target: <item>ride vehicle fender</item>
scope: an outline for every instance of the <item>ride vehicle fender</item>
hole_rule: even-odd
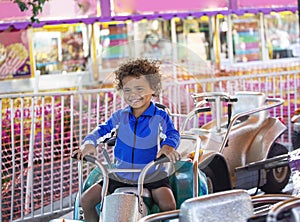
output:
[[[213,174],[217,183],[221,190],[227,190],[232,188],[232,185],[229,170],[228,164],[225,158],[221,153],[217,152],[204,152],[200,160],[198,165],[199,169],[205,173],[209,172],[207,170],[211,171]],[[208,177],[211,175],[205,175]]]
[[[260,160],[267,159],[268,154],[271,147],[278,137],[282,135],[286,130],[287,128],[278,118],[274,118],[270,117],[271,118],[268,118],[255,137],[248,152],[246,159],[246,163],[249,163],[254,162]]]

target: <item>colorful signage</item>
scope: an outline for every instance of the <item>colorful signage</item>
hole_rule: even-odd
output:
[[[234,29],[233,31],[234,49],[234,53],[235,61],[238,62],[243,62],[256,61],[260,60],[260,46],[259,25],[258,20],[252,19],[237,19],[233,21],[234,26],[233,24]]]
[[[30,76],[30,72],[31,72],[30,68],[29,47],[27,34],[27,30],[23,30],[19,31],[1,32],[0,35],[0,79],[10,79],[14,77],[19,77]]]

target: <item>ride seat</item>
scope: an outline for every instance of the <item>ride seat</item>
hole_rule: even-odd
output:
[[[189,199],[182,203],[179,214],[179,221],[182,222],[187,221],[210,222],[220,221],[225,222],[245,222],[250,217],[254,215],[254,211],[250,195],[244,190],[236,189],[238,190],[232,190],[219,192]]]
[[[259,92],[239,91],[241,92],[236,92],[234,96],[239,100],[233,104],[233,108],[232,113],[233,116],[240,113],[255,109],[263,106],[264,104],[265,106],[266,98],[266,97],[264,93]],[[257,113],[251,114],[258,117],[261,119],[265,119],[268,113],[267,111],[262,111]]]

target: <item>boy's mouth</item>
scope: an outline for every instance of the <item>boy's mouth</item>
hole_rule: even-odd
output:
[[[132,99],[131,98],[130,103],[134,104],[139,102],[143,100],[143,98],[134,98],[136,99]]]

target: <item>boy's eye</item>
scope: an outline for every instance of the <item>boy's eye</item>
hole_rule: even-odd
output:
[[[145,89],[142,87],[137,87],[133,89],[133,90],[128,88],[124,88],[123,91],[125,94],[129,94],[134,92],[135,93],[143,93]]]
[[[123,92],[126,93],[130,93],[132,91],[129,89],[123,89]]]

